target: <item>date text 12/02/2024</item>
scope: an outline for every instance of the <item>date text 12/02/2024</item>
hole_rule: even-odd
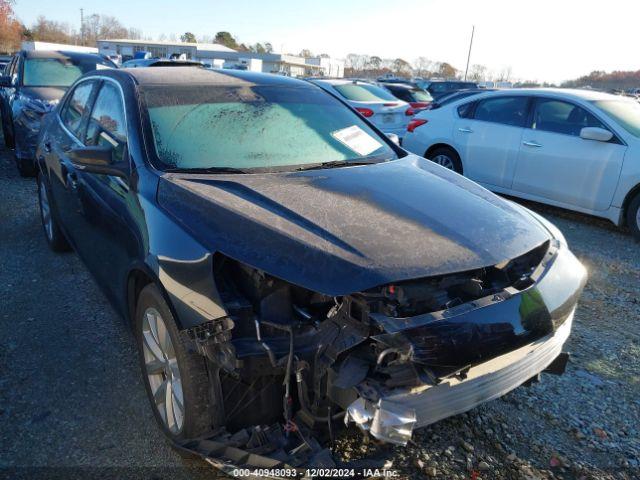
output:
[[[239,478],[319,478],[399,478],[399,472],[391,469],[377,468],[364,468],[360,469],[346,468],[309,468],[300,470],[292,468],[290,469],[237,469],[233,470],[233,476]]]

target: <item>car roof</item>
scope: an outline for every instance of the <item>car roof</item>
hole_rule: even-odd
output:
[[[380,82],[383,86],[392,89],[398,89],[413,90],[420,89],[417,85],[406,83],[394,83]]]
[[[141,68],[122,68],[115,70],[100,70],[98,74],[118,78],[131,77],[138,85],[187,85],[191,84],[217,86],[245,86],[264,85],[312,88],[307,81],[273,74],[236,70],[194,68],[193,66],[169,66],[165,67]]]
[[[316,80],[310,80],[310,81],[319,83],[323,83],[333,85],[359,84],[363,84],[374,85],[374,83],[368,81],[351,79],[320,79]]]
[[[96,53],[86,52],[71,51],[57,50],[56,51],[50,50],[32,50],[28,51],[23,51],[22,53],[26,59],[39,58],[69,58],[73,59],[77,58],[98,57],[103,58],[100,54]]]
[[[511,89],[503,89],[490,91],[486,92],[491,95],[539,95],[544,94],[548,96],[552,96],[564,98],[570,98],[587,101],[613,99],[620,98],[618,96],[603,92],[594,90],[580,89],[556,88],[513,88]]]

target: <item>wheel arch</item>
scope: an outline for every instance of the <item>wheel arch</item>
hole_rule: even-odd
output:
[[[137,306],[137,302],[141,291],[148,285],[152,284],[157,287],[171,312],[178,326],[180,327],[180,320],[168,295],[161,282],[152,270],[147,265],[136,265],[130,269],[127,275],[125,296],[126,302],[126,319],[132,329],[135,324],[135,314]]]
[[[441,142],[431,145],[424,154],[424,158],[429,159],[429,155],[439,148],[446,148],[452,150],[458,157],[462,170],[461,174],[464,174],[464,165],[461,158],[460,154],[457,149],[450,144]]]
[[[627,225],[627,211],[631,202],[635,197],[635,196],[640,194],[640,182],[638,184],[631,188],[625,197],[622,206],[621,213],[622,211],[621,218],[621,226]]]

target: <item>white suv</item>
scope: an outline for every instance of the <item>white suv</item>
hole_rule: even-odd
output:
[[[512,89],[489,92],[457,101],[437,109],[424,111],[414,117],[403,140],[403,147],[470,178],[493,191],[574,210],[609,219],[619,226],[626,223],[640,240],[640,104],[634,100],[587,90],[549,89]]]

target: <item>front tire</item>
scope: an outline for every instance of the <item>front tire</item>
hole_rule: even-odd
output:
[[[37,170],[33,162],[28,161],[15,157],[16,166],[21,177],[26,178],[33,177],[37,174]]]
[[[630,202],[626,212],[627,216],[626,220],[632,234],[636,239],[640,241],[640,193],[637,193]]]
[[[12,128],[10,128],[9,120],[6,115],[2,114],[2,128],[4,141],[6,148],[11,149],[15,148],[15,142]]]
[[[57,218],[57,213],[52,202],[49,187],[42,173],[37,179],[38,189],[38,196],[41,221],[47,242],[48,246],[55,252],[62,252],[70,250],[70,247],[60,228]]]
[[[174,441],[178,441],[198,437],[211,430],[212,426],[211,415],[212,410],[209,378],[205,357],[188,349],[183,338],[179,332],[172,314],[158,288],[151,284],[143,288],[138,298],[135,320],[135,330],[144,383],[156,421],[167,437]]]
[[[429,160],[455,172],[461,174],[463,173],[462,164],[459,155],[452,148],[446,147],[439,147],[428,153],[424,156]]]

